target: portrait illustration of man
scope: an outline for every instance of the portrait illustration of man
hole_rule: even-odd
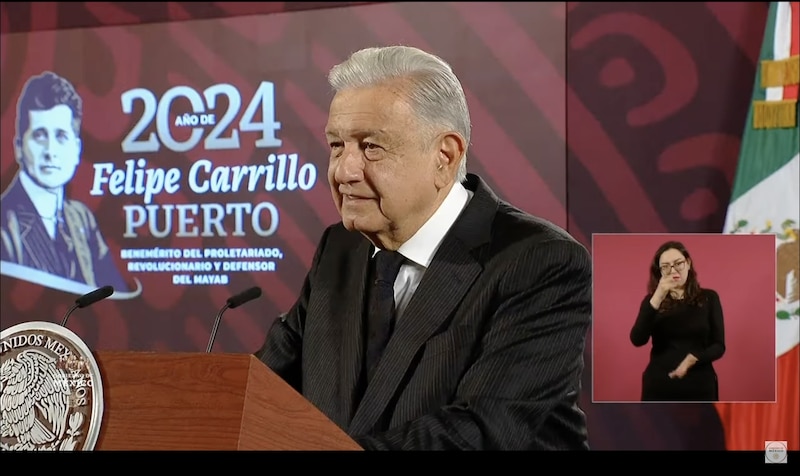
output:
[[[97,219],[85,204],[67,197],[66,185],[71,181],[81,160],[82,145],[80,131],[83,114],[82,101],[71,82],[50,71],[27,79],[17,103],[16,130],[13,144],[15,159],[19,167],[17,174],[0,196],[0,259],[8,270],[11,264],[38,271],[20,272],[15,277],[50,287],[57,287],[46,281],[50,275],[92,287],[111,285],[118,291],[127,291],[128,287],[116,265],[112,254],[98,226]]]

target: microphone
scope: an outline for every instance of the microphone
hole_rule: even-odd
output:
[[[66,327],[67,320],[76,309],[87,307],[114,294],[114,287],[107,285],[92,291],[76,299],[74,303],[64,316],[61,323],[61,327]]]
[[[210,353],[213,345],[214,341],[223,313],[228,309],[232,309],[242,305],[261,296],[262,292],[259,287],[253,287],[229,298],[224,306],[219,311],[216,316],[209,341],[208,342],[206,353]]]

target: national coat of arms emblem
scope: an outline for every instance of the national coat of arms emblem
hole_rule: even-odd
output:
[[[82,340],[67,328],[48,322],[26,322],[7,329],[0,334],[0,410],[2,414],[0,448],[5,451],[53,451],[92,450],[97,441],[103,412],[103,389],[98,366],[92,354]]]

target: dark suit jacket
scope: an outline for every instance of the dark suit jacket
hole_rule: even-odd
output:
[[[62,236],[55,240],[51,239],[34,205],[16,176],[0,198],[0,259],[39,270],[47,273],[87,284],[93,287],[112,285],[117,291],[127,291],[128,287],[117,268],[108,246],[103,238],[93,214],[83,203],[73,200],[64,200],[63,211],[64,227],[68,236]]]
[[[363,327],[365,284],[372,244],[359,233],[346,231],[340,223],[325,230],[299,298],[290,311],[275,322],[257,356],[366,449],[535,449],[588,449],[585,416],[578,406],[584,347],[591,316],[591,266],[588,251],[557,226],[531,216],[498,199],[477,176],[469,175],[465,186],[474,192],[473,198],[444,239],[395,330],[367,391],[358,404],[358,380],[364,356]]]

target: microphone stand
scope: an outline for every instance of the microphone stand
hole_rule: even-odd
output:
[[[223,306],[217,314],[215,320],[207,347],[206,353],[210,353],[214,342],[215,336],[217,332],[221,319],[223,313],[231,306],[229,302]]]
[[[80,307],[78,303],[74,303],[71,307],[66,313],[63,318],[61,324],[62,327],[66,327],[66,324],[68,319],[72,312],[73,312],[78,308]]]

